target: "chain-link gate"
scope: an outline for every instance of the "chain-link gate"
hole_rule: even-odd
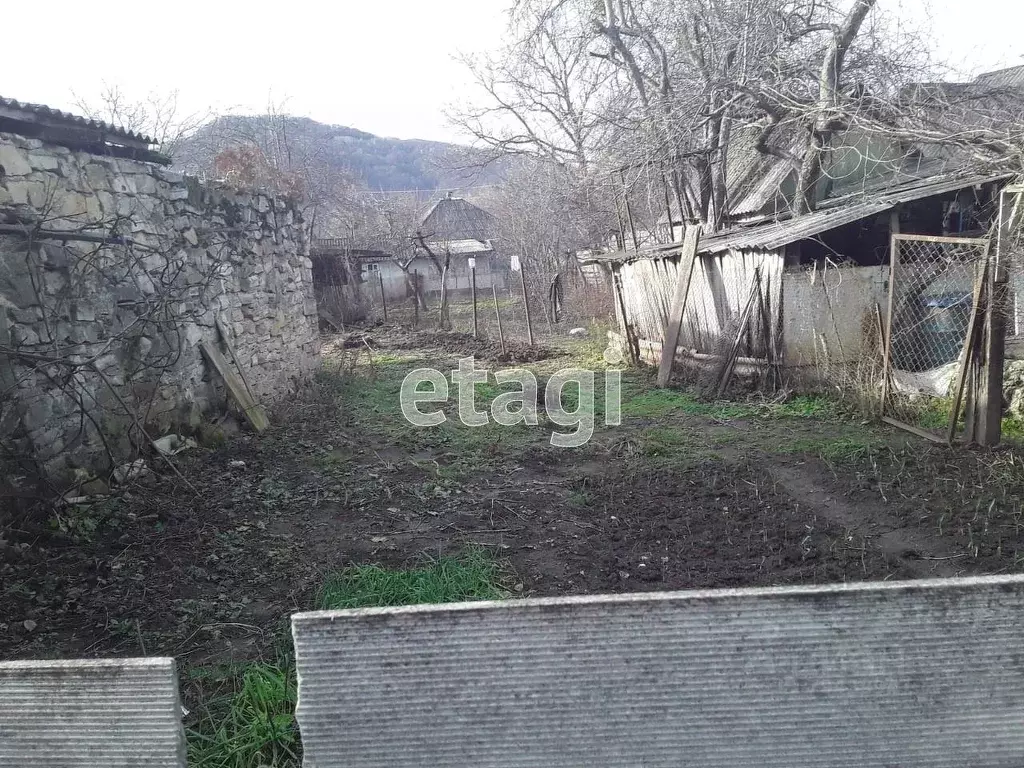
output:
[[[883,415],[900,422],[927,436],[946,441],[952,433],[951,416],[958,391],[962,391],[962,373],[967,336],[975,332],[979,315],[979,298],[985,277],[990,241],[986,238],[965,238],[912,235],[892,235],[890,283],[883,391]]]

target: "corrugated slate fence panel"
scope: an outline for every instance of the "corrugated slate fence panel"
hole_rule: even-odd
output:
[[[21,661],[0,663],[0,767],[111,768],[144,766],[148,768],[185,768],[186,752],[174,659],[167,658],[77,661]]]
[[[307,766],[383,767],[552,768],[559,766],[720,766],[953,768],[1024,765],[1024,582],[1019,576],[977,579],[543,599],[298,614],[292,618],[300,686],[298,715]]]

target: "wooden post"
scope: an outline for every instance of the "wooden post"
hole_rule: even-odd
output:
[[[529,346],[534,347],[534,340],[528,294],[525,276],[525,264],[520,260],[519,269],[524,302],[524,309],[526,320]]]
[[[472,303],[473,311],[473,334],[475,339],[479,338],[478,327],[477,300],[475,273],[475,266],[470,266],[471,286]]]
[[[379,283],[381,294],[383,314],[383,319],[386,323],[388,318],[387,313],[387,309],[385,292],[382,274],[378,268],[378,275]]]
[[[883,354],[883,363],[882,368],[883,376],[880,413],[885,414],[888,401],[891,374],[890,365],[893,328],[893,311],[895,291],[895,285],[898,267],[898,234],[892,234],[890,238],[890,259],[889,292],[885,331],[885,342]]]
[[[989,252],[986,248],[975,283],[972,299],[972,308],[964,343],[959,360],[960,366],[954,390],[953,404],[951,409],[950,422],[947,434],[947,444],[953,444],[965,387],[977,343],[981,305],[982,305],[984,289],[987,281]]]
[[[674,242],[673,214],[671,208],[668,182],[664,172],[664,168],[662,167],[661,173],[666,211],[668,219],[668,235],[667,242],[670,243]]]
[[[663,345],[657,380],[658,387],[664,388],[669,384],[686,304],[692,281],[700,234],[699,225],[690,224],[686,229],[678,267],[677,281],[662,341]]]
[[[414,301],[414,327],[418,327],[419,318],[420,300],[419,275],[417,270],[414,270],[412,275],[413,279]]]
[[[977,444],[984,446],[997,446],[1001,439],[1002,403],[1002,391],[1005,357],[1006,318],[1008,290],[1008,271],[1010,243],[1019,213],[1020,193],[1000,192],[997,238],[994,258],[989,260],[988,289],[988,302],[984,325],[982,358],[984,363],[980,375],[977,389],[978,395],[977,409],[980,417],[975,425]]]
[[[495,312],[496,316],[499,339],[502,355],[506,355],[506,349],[499,307],[496,290],[492,279],[492,292]]]
[[[639,247],[638,240],[636,232],[634,219],[632,213],[628,195],[628,191],[626,186],[624,172],[620,170],[620,178],[623,187],[624,201],[628,222],[630,227],[631,235],[634,246],[634,250],[638,251]]]
[[[639,364],[639,349],[630,325],[626,311],[623,295],[621,288],[621,276],[618,272],[613,272],[613,283],[616,301],[622,321],[623,334],[626,340],[627,352],[631,364],[635,366]]]

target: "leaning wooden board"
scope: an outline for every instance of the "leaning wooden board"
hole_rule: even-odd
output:
[[[219,350],[212,343],[204,341],[201,345],[201,350],[208,361],[224,380],[230,395],[238,404],[249,422],[257,432],[261,432],[269,427],[269,421],[261,406],[253,401],[240,378],[230,367],[227,361]]]
[[[657,381],[659,387],[666,387],[670,382],[673,363],[693,274],[700,236],[699,226],[692,224],[686,227],[678,268],[678,278],[671,305],[665,330]]]

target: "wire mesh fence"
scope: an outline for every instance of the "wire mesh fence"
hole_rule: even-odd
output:
[[[883,414],[945,439],[950,425],[953,396],[962,372],[965,341],[977,315],[978,289],[984,273],[989,243],[988,239],[895,235],[893,239],[887,326],[890,330],[886,351],[886,375]]]

